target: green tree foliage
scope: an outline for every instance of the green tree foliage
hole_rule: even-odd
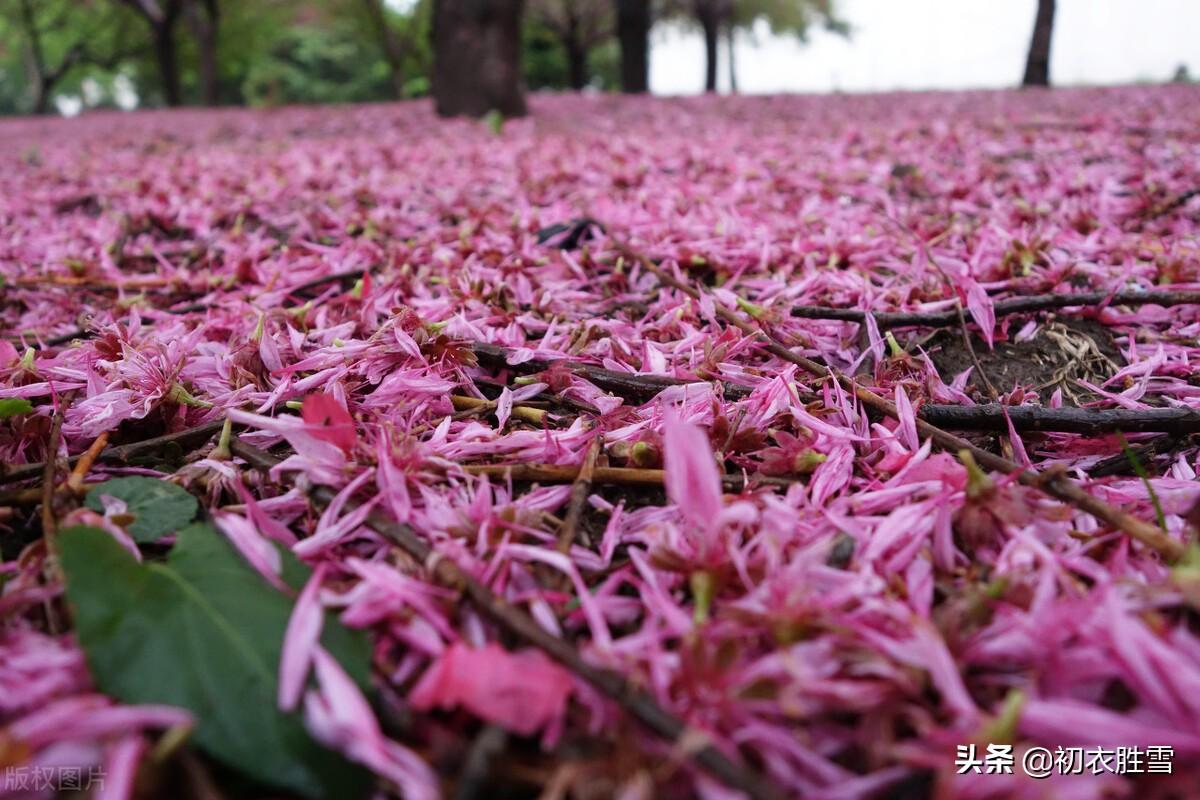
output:
[[[607,75],[597,76],[594,64],[604,69],[606,61],[613,61],[612,44],[615,23],[613,6],[610,0],[532,0],[527,8],[526,27],[526,57],[543,57],[539,67],[547,67],[552,64],[556,68],[553,75],[548,71],[535,77],[546,82],[542,85],[555,88],[567,87],[578,90],[589,86],[596,76],[610,89],[612,76]],[[552,41],[554,52],[551,62],[546,51]],[[536,89],[539,85],[530,79],[529,84]],[[610,51],[601,56],[601,49]],[[565,70],[565,75],[559,72],[559,68]]]
[[[363,48],[354,28],[346,24],[338,24],[329,28],[304,26],[289,29],[278,38],[266,57],[252,64],[242,86],[247,102],[258,105],[270,105],[300,103],[330,103],[371,101],[390,97],[392,93],[391,70],[382,58],[362,59]]]
[[[718,41],[723,33],[732,44],[734,32],[739,29],[750,30],[762,19],[775,34],[790,34],[804,41],[813,26],[819,24],[830,30],[847,35],[850,29],[837,15],[834,0],[661,0],[660,15],[682,19],[699,27],[705,38],[706,60],[705,87],[707,91],[715,91],[716,85]],[[731,68],[731,83],[737,83]]]
[[[143,42],[131,33],[129,15],[106,0],[0,0],[0,113],[42,113],[52,110],[55,93],[78,93],[85,78],[91,77],[95,86],[102,87],[108,84],[124,60],[137,53]]]
[[[526,19],[523,36],[525,80],[531,90],[562,90],[592,86],[605,91],[617,90],[620,86],[620,53],[610,28],[607,35],[597,37],[585,47],[582,73],[578,64],[572,66],[572,55],[560,32],[554,29],[536,14],[530,14]]]
[[[815,26],[820,25],[827,29],[845,35],[850,31],[848,25],[838,17],[833,0],[735,0],[731,4],[730,18],[733,26],[750,30],[759,20],[765,20],[774,34],[795,36],[806,42],[809,31]]]

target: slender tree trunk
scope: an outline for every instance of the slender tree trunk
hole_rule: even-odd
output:
[[[581,91],[587,86],[589,78],[587,62],[587,51],[578,40],[564,42],[567,55],[569,83],[572,89],[576,91]]]
[[[159,75],[164,104],[169,107],[176,107],[182,104],[182,94],[175,36],[176,23],[184,10],[183,5],[188,0],[165,0],[161,5],[155,0],[118,0],[131,8],[143,18],[149,27],[153,46],[153,52]],[[212,20],[215,26],[215,15]]]
[[[706,58],[705,71],[705,91],[711,93],[717,92],[718,60],[718,51],[720,28],[720,19],[715,9],[708,2],[699,2],[697,8],[697,17],[702,29],[704,41]]]
[[[1023,86],[1050,86],[1049,73],[1050,57],[1056,0],[1038,0],[1038,8],[1023,80]]]
[[[727,52],[728,56],[728,72],[730,84],[730,91],[736,94],[738,91],[738,85],[735,52],[735,26],[730,22],[725,26]]]
[[[393,88],[396,99],[404,98],[405,82],[403,56],[403,48],[396,33],[388,22],[383,0],[362,0],[379,38],[379,43],[390,69]]]
[[[158,26],[154,31],[154,52],[159,72],[164,104],[169,107],[179,107],[182,103],[182,96],[174,30],[173,26]]]
[[[25,52],[26,67],[30,74],[29,79],[32,112],[38,115],[45,114],[48,110],[50,93],[46,78],[46,66],[42,49],[40,32],[37,27],[30,0],[21,0],[20,7],[28,45]]]
[[[623,92],[634,94],[647,92],[649,88],[649,36],[651,25],[650,0],[616,0],[617,33],[621,54],[621,84]]]
[[[195,0],[189,3],[187,17],[198,50],[198,72],[202,101],[205,106],[216,106],[220,103],[219,80],[219,65],[217,47],[218,43],[219,17],[218,0]]]
[[[433,91],[437,112],[443,116],[483,116],[494,109],[509,117],[526,114],[521,65],[521,36],[522,0],[434,0],[433,17]]]

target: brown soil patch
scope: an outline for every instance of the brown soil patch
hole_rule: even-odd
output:
[[[1004,394],[1019,386],[1036,391],[1044,403],[1056,389],[1062,388],[1064,405],[1078,405],[1093,399],[1095,395],[1075,383],[1082,380],[1098,385],[1109,378],[1126,363],[1108,328],[1094,319],[1056,318],[1044,321],[1033,338],[1020,342],[998,342],[991,351],[978,335],[972,333],[972,345],[984,371],[999,392]],[[949,383],[963,371],[975,365],[959,330],[942,330],[929,337],[923,345],[944,381]],[[986,388],[976,369],[968,381],[967,392],[980,401],[988,401]]]

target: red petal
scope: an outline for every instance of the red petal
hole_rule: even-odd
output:
[[[343,404],[329,394],[314,394],[306,397],[302,406],[301,415],[304,421],[315,428],[311,433],[317,438],[334,444],[347,453],[353,450],[357,440],[353,418]]]

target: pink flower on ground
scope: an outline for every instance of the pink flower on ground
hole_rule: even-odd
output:
[[[720,479],[709,438],[700,427],[669,417],[664,427],[664,459],[666,491],[671,501],[677,505],[684,518],[697,529],[707,531],[716,530],[723,506]]]
[[[325,574],[325,564],[320,564],[313,572],[301,593],[293,609],[285,634],[280,662],[278,701],[279,707],[286,712],[294,709],[299,702],[311,661],[321,633],[324,609],[319,600],[319,590]]]
[[[474,648],[460,642],[450,646],[424,675],[409,697],[414,708],[425,710],[435,707],[452,708],[460,705],[480,717],[521,735],[531,735],[541,729],[553,729],[560,726],[572,688],[570,674],[537,650],[521,650],[511,654],[493,642],[481,648]]]
[[[344,404],[328,394],[313,394],[304,399],[301,411],[302,418],[310,427],[309,433],[316,438],[334,444],[348,454],[352,452],[357,441],[354,421]]]
[[[319,688],[305,695],[305,717],[308,728],[317,740],[343,753],[346,757],[363,764],[397,785],[407,800],[432,800],[440,795],[435,777],[428,765],[414,752],[384,736],[368,703],[358,687],[332,656],[317,646],[313,658]]]

